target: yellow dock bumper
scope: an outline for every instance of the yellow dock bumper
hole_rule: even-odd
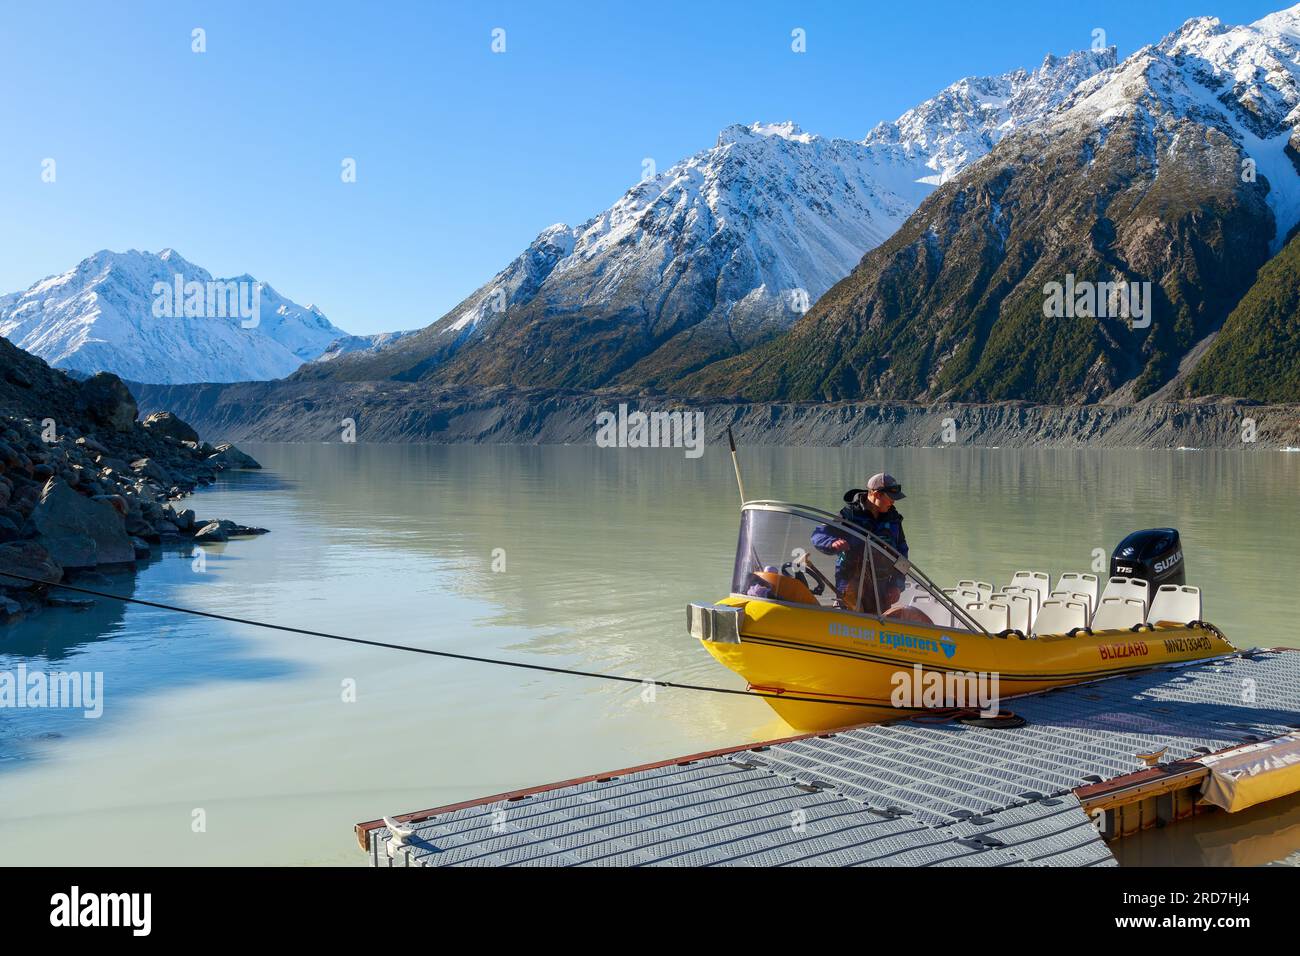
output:
[[[1202,785],[1201,800],[1231,812],[1236,812],[1261,803],[1300,792],[1300,734],[1290,734],[1274,739],[1237,748],[1227,753],[1200,758],[1199,762],[1211,772]]]

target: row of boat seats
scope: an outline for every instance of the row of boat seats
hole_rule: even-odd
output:
[[[1138,578],[1110,577],[1100,594],[1097,574],[1068,572],[1061,575],[1054,590],[1050,588],[1050,576],[1044,571],[1022,571],[1014,573],[1011,584],[995,591],[992,584],[971,579],[959,581],[956,588],[943,590],[953,603],[966,610],[987,630],[1015,629],[1027,634],[1063,634],[1079,626],[1098,630],[1164,621],[1187,623],[1201,618],[1201,594],[1199,588],[1183,585],[1161,585],[1149,609],[1146,603],[1148,583]],[[928,598],[923,601],[927,615],[945,620],[940,626],[959,626],[963,624]]]
[[[1202,595],[1199,587],[1184,585],[1161,585],[1147,607],[1148,583],[1142,579],[1118,577],[1110,577],[1101,598],[1102,607],[1110,603],[1112,608],[1122,601],[1125,607],[1131,607],[1130,601],[1142,608],[1140,618],[1123,626],[1131,626],[1135,623],[1155,623],[1163,621],[1185,624],[1202,619]],[[1130,610],[1123,614],[1125,620],[1134,616]],[[1094,623],[1093,628],[1099,630],[1098,625]],[[1117,613],[1112,610],[1109,615]]]

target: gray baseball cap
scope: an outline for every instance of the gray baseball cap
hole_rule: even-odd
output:
[[[867,484],[867,491],[883,491],[895,500],[900,500],[906,497],[901,488],[901,484],[893,476],[886,473],[878,473],[869,478]]]
[[[846,503],[854,504],[860,496],[864,496],[869,491],[885,491],[893,500],[899,500],[906,497],[902,492],[900,483],[890,474],[880,473],[872,476],[868,481],[866,488],[854,488],[849,490],[844,494],[843,499]]]

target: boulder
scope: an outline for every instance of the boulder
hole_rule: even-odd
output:
[[[45,547],[34,541],[26,540],[0,544],[0,585],[11,588],[26,589],[37,586],[31,582],[3,576],[5,570],[36,578],[48,584],[60,583],[63,575],[62,569]]]
[[[8,623],[22,616],[23,610],[22,605],[8,596],[0,596],[0,623]]]
[[[135,552],[128,537],[122,517],[112,505],[105,501],[93,500],[77,493],[60,479],[52,478],[46,485],[30,517],[39,542],[60,566],[72,568],[94,567],[99,564],[127,563],[135,560]]]
[[[111,591],[113,586],[113,580],[100,572],[87,570],[75,570],[69,572],[66,576],[67,583],[89,589]]]
[[[25,515],[30,514],[39,500],[42,489],[33,483],[28,483],[17,487],[10,500],[10,506]]]
[[[219,522],[214,521],[206,524],[194,533],[194,540],[200,542],[224,542],[228,540],[228,536],[226,531]]]
[[[174,481],[172,474],[160,463],[148,457],[131,462],[131,469],[138,475],[152,480],[164,486],[170,486]]]
[[[163,520],[171,522],[179,532],[189,532],[195,529],[195,511],[188,509],[176,510],[173,506],[169,505],[163,508]]]
[[[138,411],[135,400],[123,382],[115,374],[100,372],[84,381],[81,386],[82,400],[91,418],[116,432],[127,433],[132,432]]]
[[[267,529],[241,525],[235,522],[225,519],[215,519],[204,524],[216,524],[227,537],[239,537],[254,536],[268,533]]]
[[[226,468],[239,469],[258,469],[262,467],[256,460],[239,450],[232,443],[221,443],[216,446],[215,453],[209,456],[208,460],[221,464]]]
[[[144,419],[143,426],[153,434],[174,439],[180,442],[188,442],[197,443],[199,439],[198,433],[189,425],[170,412],[160,411],[151,414]]]
[[[6,441],[0,441],[0,463],[9,468],[17,468],[21,466],[22,460],[22,455]]]
[[[102,472],[103,469],[110,469],[114,472],[120,474],[130,474],[130,467],[128,463],[122,460],[104,455],[99,455],[97,462]]]
[[[98,495],[91,500],[107,502],[124,520],[128,516],[129,512],[127,501],[122,495]]]

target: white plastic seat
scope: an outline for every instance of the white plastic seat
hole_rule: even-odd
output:
[[[993,585],[990,583],[971,580],[962,580],[957,582],[957,588],[960,589],[978,591],[981,595],[981,599],[985,601],[991,596],[994,590]]]
[[[1088,595],[1089,615],[1095,610],[1099,597],[1099,580],[1097,574],[1068,572],[1062,574],[1056,586],[1056,591],[1068,591],[1072,593],[1082,593]]]
[[[1143,607],[1143,619],[1144,621],[1148,602],[1148,582],[1142,579],[1116,576],[1109,578],[1100,598],[1103,603],[1108,598],[1117,598],[1141,601]]]
[[[908,606],[913,605],[918,598],[929,596],[927,592],[909,577],[896,603],[902,606]]]
[[[1038,611],[1041,606],[1043,598],[1041,593],[1036,587],[1024,587],[1017,585],[1009,585],[1003,588],[1003,593],[1009,596],[1020,595],[1028,598],[1031,602],[1031,624]]]
[[[1112,597],[1103,597],[1091,625],[1094,631],[1129,629],[1134,625],[1144,623],[1145,619],[1145,602],[1134,598]]]
[[[978,591],[958,588],[951,589],[943,589],[945,594],[956,604],[960,607],[966,607],[973,603],[982,602],[983,597]]]
[[[952,613],[943,605],[934,598],[928,595],[921,595],[912,599],[911,606],[918,608],[926,614],[935,625],[940,627],[951,628],[953,624]]]
[[[1057,601],[1063,603],[1083,603],[1087,608],[1089,617],[1091,617],[1093,603],[1093,599],[1087,592],[1061,590],[1051,592],[1048,598],[1049,601]]]
[[[1202,610],[1202,597],[1199,587],[1181,585],[1163,585],[1156,591],[1146,622],[1154,624],[1163,620],[1183,624],[1201,620]]]
[[[1016,629],[1028,636],[1031,632],[1034,619],[1034,609],[1032,596],[1021,593],[1015,594],[1004,594],[1000,600],[996,600],[989,602],[1006,604],[1009,609],[1009,627]]]
[[[1010,583],[1014,586],[1031,588],[1039,592],[1039,598],[1036,606],[1041,607],[1042,602],[1047,599],[1050,592],[1050,577],[1046,572],[1026,570],[1015,572]]]
[[[994,634],[1007,630],[1009,626],[1009,609],[1007,605],[978,602],[967,606],[966,610],[973,620],[980,624],[984,629]]]
[[[1067,634],[1074,629],[1088,626],[1088,607],[1086,601],[1070,602],[1055,600],[1046,601],[1039,613],[1035,626],[1035,634],[1043,635]]]

